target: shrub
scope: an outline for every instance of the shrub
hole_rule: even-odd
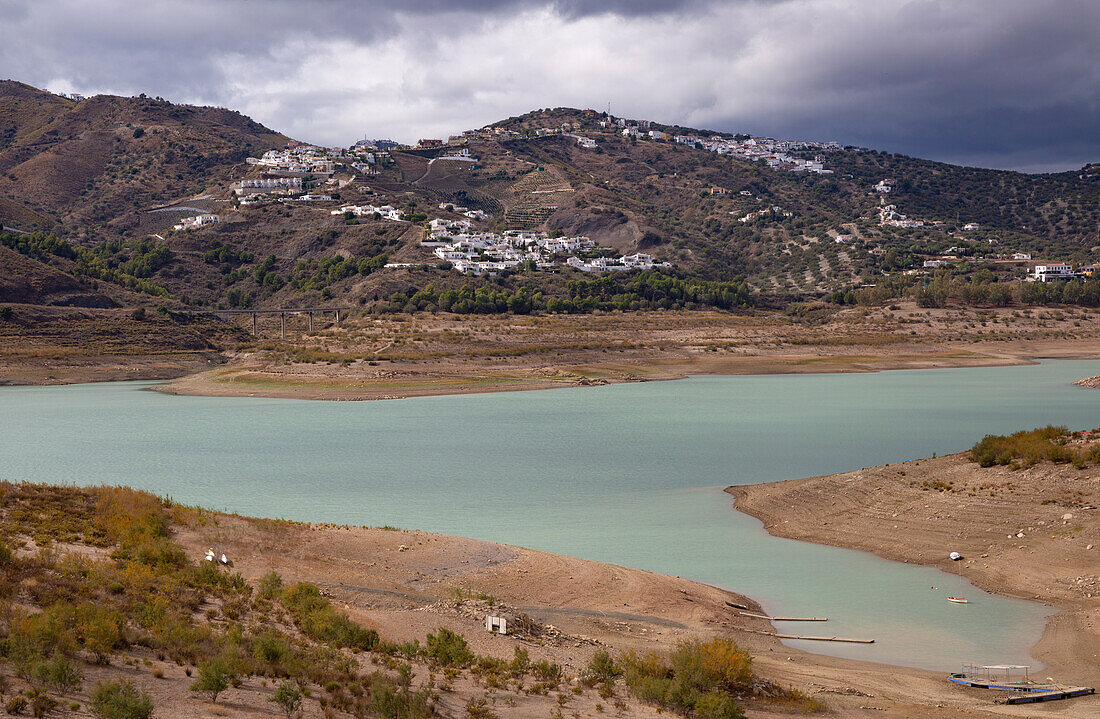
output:
[[[306,583],[297,583],[284,590],[281,598],[284,605],[290,612],[297,626],[310,638],[361,651],[373,650],[378,644],[377,632],[361,627],[353,622],[346,616],[336,611],[316,586]]]
[[[1021,431],[1008,435],[988,435],[973,446],[970,452],[970,459],[983,467],[989,467],[995,465],[1008,465],[1018,460],[1026,466],[1032,466],[1043,460],[1059,463],[1075,462],[1079,454],[1065,444],[1070,434],[1065,426],[1048,426],[1027,431]],[[1092,456],[1091,449],[1088,456]]]
[[[588,683],[593,684],[605,681],[612,681],[617,677],[621,675],[621,672],[608,652],[601,650],[595,653],[585,669],[585,678]]]
[[[10,321],[14,315],[14,311],[12,307],[8,306],[0,306],[0,320],[6,321]]]
[[[79,688],[83,679],[83,673],[63,655],[58,655],[51,660],[38,665],[36,673],[38,679],[44,684],[64,694]]]
[[[289,719],[302,705],[302,695],[297,686],[290,682],[283,682],[278,687],[270,700],[279,706]]]
[[[712,691],[700,697],[694,706],[696,714],[702,719],[740,719],[745,716],[742,707],[728,695],[716,691]]]
[[[28,703],[25,697],[18,695],[9,698],[5,704],[5,710],[8,715],[21,715],[26,708]]]
[[[739,719],[745,715],[734,695],[750,693],[752,685],[751,657],[728,639],[716,638],[707,641],[693,640],[680,642],[667,660],[654,653],[640,657],[632,651],[620,656],[619,661],[627,685],[639,699],[666,707],[686,715],[693,713],[709,719]]]
[[[59,703],[57,700],[45,693],[38,692],[31,697],[30,706],[32,715],[37,718],[41,718],[45,717],[58,707]]]
[[[107,682],[99,684],[91,696],[91,712],[100,719],[149,719],[153,716],[154,704],[148,695],[134,687],[132,683]]]
[[[489,706],[487,700],[483,697],[472,698],[467,702],[466,709],[466,715],[467,719],[499,719],[499,717]]]
[[[561,680],[562,674],[561,667],[557,664],[544,659],[532,665],[532,671],[536,679],[543,682],[555,683]]]
[[[250,647],[252,657],[270,669],[273,674],[277,673],[279,669],[294,653],[286,638],[274,632],[265,632],[252,639]]]
[[[442,666],[463,666],[467,664],[474,658],[465,639],[460,635],[446,628],[440,627],[436,634],[427,634],[424,654]]]
[[[258,595],[266,599],[274,599],[278,596],[282,586],[282,577],[272,569],[261,578],[258,587]]]
[[[190,687],[191,691],[210,694],[212,703],[216,703],[218,695],[229,687],[232,678],[229,671],[221,659],[213,659],[202,663],[199,667],[199,676]]]
[[[94,659],[97,664],[108,664],[115,649],[122,644],[124,617],[116,611],[87,603],[77,608],[76,613],[78,632],[83,647],[94,655]]]

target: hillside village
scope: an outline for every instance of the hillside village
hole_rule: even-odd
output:
[[[652,128],[650,122],[611,118],[598,120],[589,130],[593,136],[581,135],[582,123],[564,123],[558,127],[536,127],[532,133],[492,126],[444,139],[422,139],[413,146],[384,141],[361,140],[348,148],[328,148],[296,143],[246,159],[252,175],[230,184],[238,208],[272,202],[336,202],[331,195],[320,194],[316,188],[341,189],[353,184],[357,194],[377,195],[364,181],[383,174],[383,168],[394,163],[390,152],[430,151],[429,163],[455,161],[477,167],[479,161],[470,146],[492,138],[544,138],[558,136],[568,138],[587,151],[598,148],[600,134],[624,136],[636,142],[671,143],[760,163],[772,170],[830,175],[821,154],[809,160],[787,154],[794,152],[827,152],[841,149],[837,142],[780,141],[765,137],[672,134]],[[494,217],[485,211],[441,201],[437,207],[445,215],[462,215],[464,220],[436,217],[415,223],[424,231],[419,245],[429,249],[441,266],[469,276],[494,276],[502,272],[554,271],[563,266],[590,274],[630,270],[672,269],[673,263],[642,252],[620,254],[584,236],[558,237],[532,228],[494,232],[488,227]],[[942,231],[948,223],[910,218],[885,200],[897,181],[885,177],[870,189],[878,196],[878,222],[882,228],[919,229],[927,226]],[[410,214],[391,204],[341,204],[328,212],[349,222],[362,218],[393,223],[411,223]],[[1044,281],[1091,278],[1093,267],[1076,269],[1058,262],[1030,266],[1020,279]],[[783,221],[796,214],[778,205],[764,205],[747,212],[731,210],[741,224]],[[958,246],[951,246],[942,254],[919,258],[920,264],[903,272],[908,275],[932,272],[960,261]],[[185,218],[174,227],[178,230],[196,229],[220,221],[217,215],[206,214]],[[834,244],[852,246],[840,256],[850,257],[856,235],[840,228],[831,234]],[[408,268],[426,265],[428,258],[417,261],[389,262],[387,268]],[[970,254],[967,260],[1004,261],[1006,254]],[[1030,253],[1011,253],[1012,262],[1030,262]],[[960,231],[972,233],[980,229],[979,223],[966,223]],[[731,195],[729,188],[709,188],[711,195]],[[757,201],[750,190],[739,190],[737,196]],[[872,255],[884,254],[878,246],[865,250]],[[988,237],[985,244],[996,247],[998,240]],[[533,189],[532,194],[562,191]]]
[[[1018,296],[1025,281],[1050,287],[1091,281],[1100,254],[1095,251],[1096,173],[1017,181],[1017,175],[942,165],[839,144],[707,131],[566,108],[543,109],[442,138],[423,138],[414,143],[364,139],[345,147],[325,147],[286,139],[228,110],[175,105],[159,98],[63,98],[8,84],[24,102],[45,103],[54,112],[134,111],[134,121],[102,131],[142,161],[119,151],[101,173],[52,196],[60,209],[37,208],[17,167],[0,177],[0,212],[13,230],[51,229],[87,254],[79,269],[93,279],[131,270],[141,273],[128,282],[193,305],[234,307],[316,302],[338,297],[370,307],[429,284],[454,289],[470,281],[515,292],[524,284],[548,296],[565,297],[569,283],[593,276],[617,277],[615,288],[647,272],[693,282],[738,283],[772,303],[912,293],[939,279],[998,283]],[[234,124],[206,150],[191,117]],[[995,210],[978,198],[1007,185],[1014,188]],[[194,133],[189,145],[174,139],[177,126]],[[1043,214],[1007,220],[1029,208],[1044,207]],[[1049,185],[1028,204],[1020,193]]]

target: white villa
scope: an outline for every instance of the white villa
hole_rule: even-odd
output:
[[[1067,263],[1058,263],[1047,265],[1038,265],[1034,267],[1033,274],[1029,279],[1036,281],[1047,282],[1053,280],[1065,280],[1074,279],[1075,276],[1072,265]]]
[[[188,230],[220,222],[220,216],[212,214],[189,217],[182,219],[178,224],[174,225],[174,229],[179,230]]]
[[[378,214],[383,219],[391,221],[403,221],[404,217],[403,213],[390,205],[377,206],[369,205],[346,205],[336,210],[331,211],[331,215],[341,215],[349,213],[357,217]]]

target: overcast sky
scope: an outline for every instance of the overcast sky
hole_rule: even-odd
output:
[[[669,0],[562,0],[407,0],[396,2],[340,0],[0,0],[0,74],[55,91],[161,96],[174,101],[227,106],[300,140],[343,146],[365,136],[411,141],[454,133],[543,106],[610,107],[614,115],[784,138],[831,140],[964,164],[1035,171],[1071,169],[1100,160],[1100,0]]]

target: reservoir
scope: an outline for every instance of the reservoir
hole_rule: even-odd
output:
[[[373,526],[390,525],[480,538],[687,577],[748,594],[774,614],[830,617],[825,634],[876,638],[873,646],[790,642],[809,651],[946,671],[964,662],[1037,664],[1028,651],[1041,635],[1047,607],[984,594],[961,578],[863,553],[769,537],[757,520],[736,512],[722,487],[838,472],[965,450],[984,435],[1059,423],[1076,429],[1100,426],[1099,392],[1069,384],[1100,372],[1099,361],[1062,361],[1015,367],[922,370],[860,374],[694,377],[680,381],[373,402],[318,402],[273,399],[178,397],[145,390],[155,383],[137,382],[55,387],[0,387],[0,478],[11,481],[130,485],[184,502],[248,515]],[[944,602],[945,593],[969,597],[966,607]]]

